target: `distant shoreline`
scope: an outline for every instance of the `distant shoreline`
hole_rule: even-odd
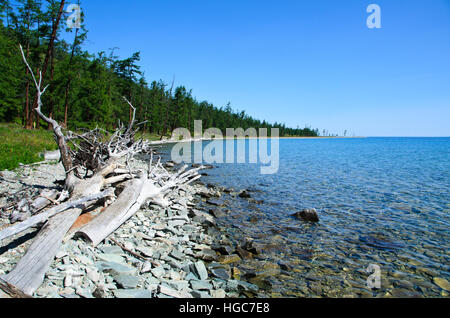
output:
[[[150,141],[150,145],[157,145],[170,144],[184,142],[196,142],[201,141],[224,140],[240,140],[247,139],[251,140],[256,139],[275,139],[276,137],[239,137],[231,138],[224,137],[220,138],[213,138],[209,139],[203,138],[195,138],[179,140],[168,139],[159,141]],[[309,140],[332,139],[364,139],[369,137],[364,137],[359,137],[277,137],[279,139],[290,139],[295,140],[293,139],[304,140]]]

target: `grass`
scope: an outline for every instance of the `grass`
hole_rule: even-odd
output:
[[[150,141],[158,141],[162,138],[161,137],[160,135],[147,133],[144,134],[140,132],[139,131],[136,135],[136,139],[143,138]]]
[[[49,131],[41,129],[35,130],[27,130],[16,124],[0,124],[0,171],[5,170],[13,170],[19,167],[19,163],[25,164],[29,164],[41,161],[44,159],[39,155],[46,150],[54,150],[58,149],[55,141],[53,137],[53,133]]]
[[[58,148],[53,136],[53,132],[42,129],[32,130],[26,130],[21,125],[10,123],[0,123],[0,171],[7,170],[13,170],[19,167],[19,164],[29,164],[42,161],[43,157],[40,155],[45,151],[57,150]],[[155,141],[160,139],[160,135],[145,133],[147,134],[138,133],[136,137],[138,138],[143,137],[148,140]]]

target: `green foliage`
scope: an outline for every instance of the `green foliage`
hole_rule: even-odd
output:
[[[143,122],[144,133],[150,134],[155,138],[167,135],[176,128],[185,127],[193,132],[195,120],[202,120],[204,129],[216,127],[225,132],[226,128],[268,128],[279,128],[281,136],[317,136],[319,131],[308,128],[290,128],[281,123],[270,124],[266,121],[257,120],[242,111],[234,111],[230,104],[219,108],[206,101],[197,101],[190,90],[183,86],[172,87],[161,81],[146,82],[138,64],[141,58],[139,51],[127,59],[118,59],[113,48],[109,53],[101,52],[95,55],[82,51],[81,44],[86,40],[87,32],[84,28],[77,30],[65,30],[62,22],[57,33],[74,32],[74,40],[72,44],[57,40],[53,49],[50,65],[43,81],[51,86],[43,97],[43,112],[64,123],[67,105],[67,125],[69,129],[91,128],[98,126],[108,129],[113,129],[121,122],[128,122],[130,117],[130,108],[121,98],[125,95],[137,109],[137,121]],[[28,60],[34,69],[42,67],[54,21],[59,7],[59,0],[47,0],[43,3],[33,0],[16,0],[13,10],[3,4],[0,8],[0,12],[3,19],[0,30],[0,122],[24,122],[24,109],[26,99],[25,88],[31,77],[26,75],[24,66],[20,58],[18,47],[19,43],[27,50]],[[31,109],[35,93],[31,84],[28,97],[29,103]]]
[[[7,36],[2,27],[0,30],[0,105],[0,119],[3,121],[14,121],[21,111],[21,96],[22,92],[21,81],[21,76],[24,72],[24,68],[20,64],[21,62],[17,43]]]

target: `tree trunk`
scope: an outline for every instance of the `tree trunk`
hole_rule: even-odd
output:
[[[25,97],[25,106],[24,123],[24,127],[29,129],[28,126],[30,114],[29,105],[29,90],[30,84],[28,74],[29,76],[29,71],[27,67],[26,68],[26,78]],[[30,45],[29,41],[27,44],[26,52],[26,56],[27,60],[29,57]]]
[[[56,19],[55,22],[52,27],[52,32],[47,49],[46,55],[42,67],[42,76],[41,74],[42,79],[45,78],[46,73],[48,66],[49,60],[53,49],[60,20],[62,15],[65,2],[65,0],[61,0],[59,11]],[[36,96],[33,105],[34,110],[38,105],[38,97]],[[39,127],[39,117],[37,117],[37,127]]]
[[[51,85],[50,89],[49,104],[49,118],[54,118],[54,102],[52,92],[53,94],[53,89]],[[50,65],[50,82],[53,82],[54,76],[54,49],[53,49],[51,54]],[[52,130],[52,129],[51,125],[48,125],[48,130]]]

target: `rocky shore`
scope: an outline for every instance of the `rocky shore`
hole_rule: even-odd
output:
[[[215,199],[221,196],[221,191],[197,182],[170,195],[171,206],[165,209],[152,204],[142,209],[98,246],[94,248],[81,238],[67,237],[46,275],[43,283],[33,296],[39,298],[168,298],[230,298],[259,296],[259,287],[242,279],[239,270],[234,266],[241,261],[241,257],[256,251],[250,240],[236,247],[216,225],[215,215],[199,208],[198,203],[208,201],[213,205]],[[0,230],[10,226],[9,214],[5,212],[10,197],[19,196],[24,192],[40,191],[60,187],[59,181],[64,179],[64,170],[61,164],[47,163],[40,165],[21,168],[13,172],[5,171],[0,173],[0,207],[4,207],[0,221]],[[0,243],[0,275],[7,274],[25,253],[38,229],[34,228]],[[146,166],[145,162],[138,161],[137,165]],[[167,168],[171,168],[172,164],[167,163]]]

